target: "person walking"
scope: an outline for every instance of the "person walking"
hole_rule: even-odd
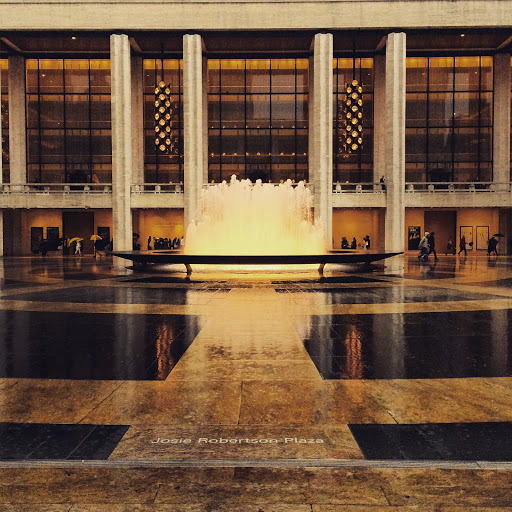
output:
[[[432,252],[434,255],[435,261],[437,261],[438,260],[437,253],[435,249],[435,236],[434,238],[435,232],[431,231],[428,237],[429,250],[428,253],[429,256]]]
[[[47,255],[47,240],[43,238],[41,241],[40,245],[40,249],[41,255],[44,259]]]
[[[463,251],[464,251],[464,255],[467,256],[466,241],[465,237],[463,234],[460,240],[458,256]]]
[[[497,247],[498,241],[493,235],[488,241],[488,256],[490,256],[493,251],[497,257],[498,256]]]
[[[429,255],[428,249],[429,247],[428,242],[429,232],[425,232],[424,236],[420,241],[418,247],[419,251],[420,249],[420,254],[418,255],[418,259],[424,258],[425,261],[428,261],[428,253]]]
[[[77,240],[76,245],[75,251],[75,255],[82,256],[82,244],[80,240]]]
[[[446,250],[446,256],[450,251],[450,254],[455,255],[456,251],[456,248],[451,237],[448,240]]]

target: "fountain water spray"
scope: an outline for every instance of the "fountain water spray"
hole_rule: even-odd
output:
[[[224,181],[217,185],[210,185],[201,191],[201,216],[197,222],[193,222],[187,227],[185,250],[185,254],[230,255],[299,255],[326,254],[326,244],[323,226],[319,221],[314,224],[312,214],[313,198],[309,189],[301,182],[295,185],[289,180],[278,185],[257,181],[253,184],[250,180],[238,180],[234,174],[229,184]]]

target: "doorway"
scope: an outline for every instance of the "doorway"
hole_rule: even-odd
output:
[[[457,211],[435,211],[429,210],[424,212],[424,230],[430,232],[435,232],[436,250],[441,253],[444,253],[449,238],[451,238],[454,245],[456,244],[456,235]]]
[[[63,237],[67,237],[70,239],[77,237],[83,238],[82,246],[84,254],[92,254],[93,250],[93,243],[90,239],[94,232],[94,212],[63,212],[62,216],[63,228]]]

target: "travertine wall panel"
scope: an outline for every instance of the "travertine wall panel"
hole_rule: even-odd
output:
[[[261,2],[257,1],[199,1],[165,2],[154,0],[92,2],[73,0],[63,3],[53,0],[44,2],[32,1],[28,2],[3,0],[0,4],[2,15],[0,28],[10,30],[57,29],[112,30],[118,29],[191,30],[211,29],[216,30],[301,29],[372,28],[463,27],[489,27],[510,26],[512,22],[511,2],[499,0],[480,0],[430,1],[426,0],[396,1],[329,0],[315,1],[285,0]],[[158,16],[156,12],[168,12],[170,16]]]

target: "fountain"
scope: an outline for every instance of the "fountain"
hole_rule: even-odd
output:
[[[255,184],[246,179],[239,181],[234,174],[229,184],[224,181],[219,184],[209,186],[201,191],[201,216],[197,222],[192,222],[188,227],[186,237],[185,254],[234,255],[313,255],[325,254],[326,246],[322,222],[313,223],[312,213],[313,199],[311,192],[302,181],[294,185],[291,180],[275,185],[257,180]]]
[[[288,265],[319,265],[318,271],[322,273],[326,263],[364,263],[368,265],[373,261],[384,259],[402,253],[379,253],[367,251],[328,251],[322,222],[313,222],[312,210],[313,199],[310,191],[303,182],[294,185],[290,180],[280,184],[262,183],[260,179],[253,184],[250,180],[238,180],[233,175],[229,183],[210,185],[201,191],[201,214],[199,219],[188,226],[185,241],[185,251],[166,250],[113,252],[115,256],[133,261],[136,265],[144,267],[147,263],[162,264],[184,264],[189,275],[192,271],[191,265],[234,265],[238,266],[255,265]]]

